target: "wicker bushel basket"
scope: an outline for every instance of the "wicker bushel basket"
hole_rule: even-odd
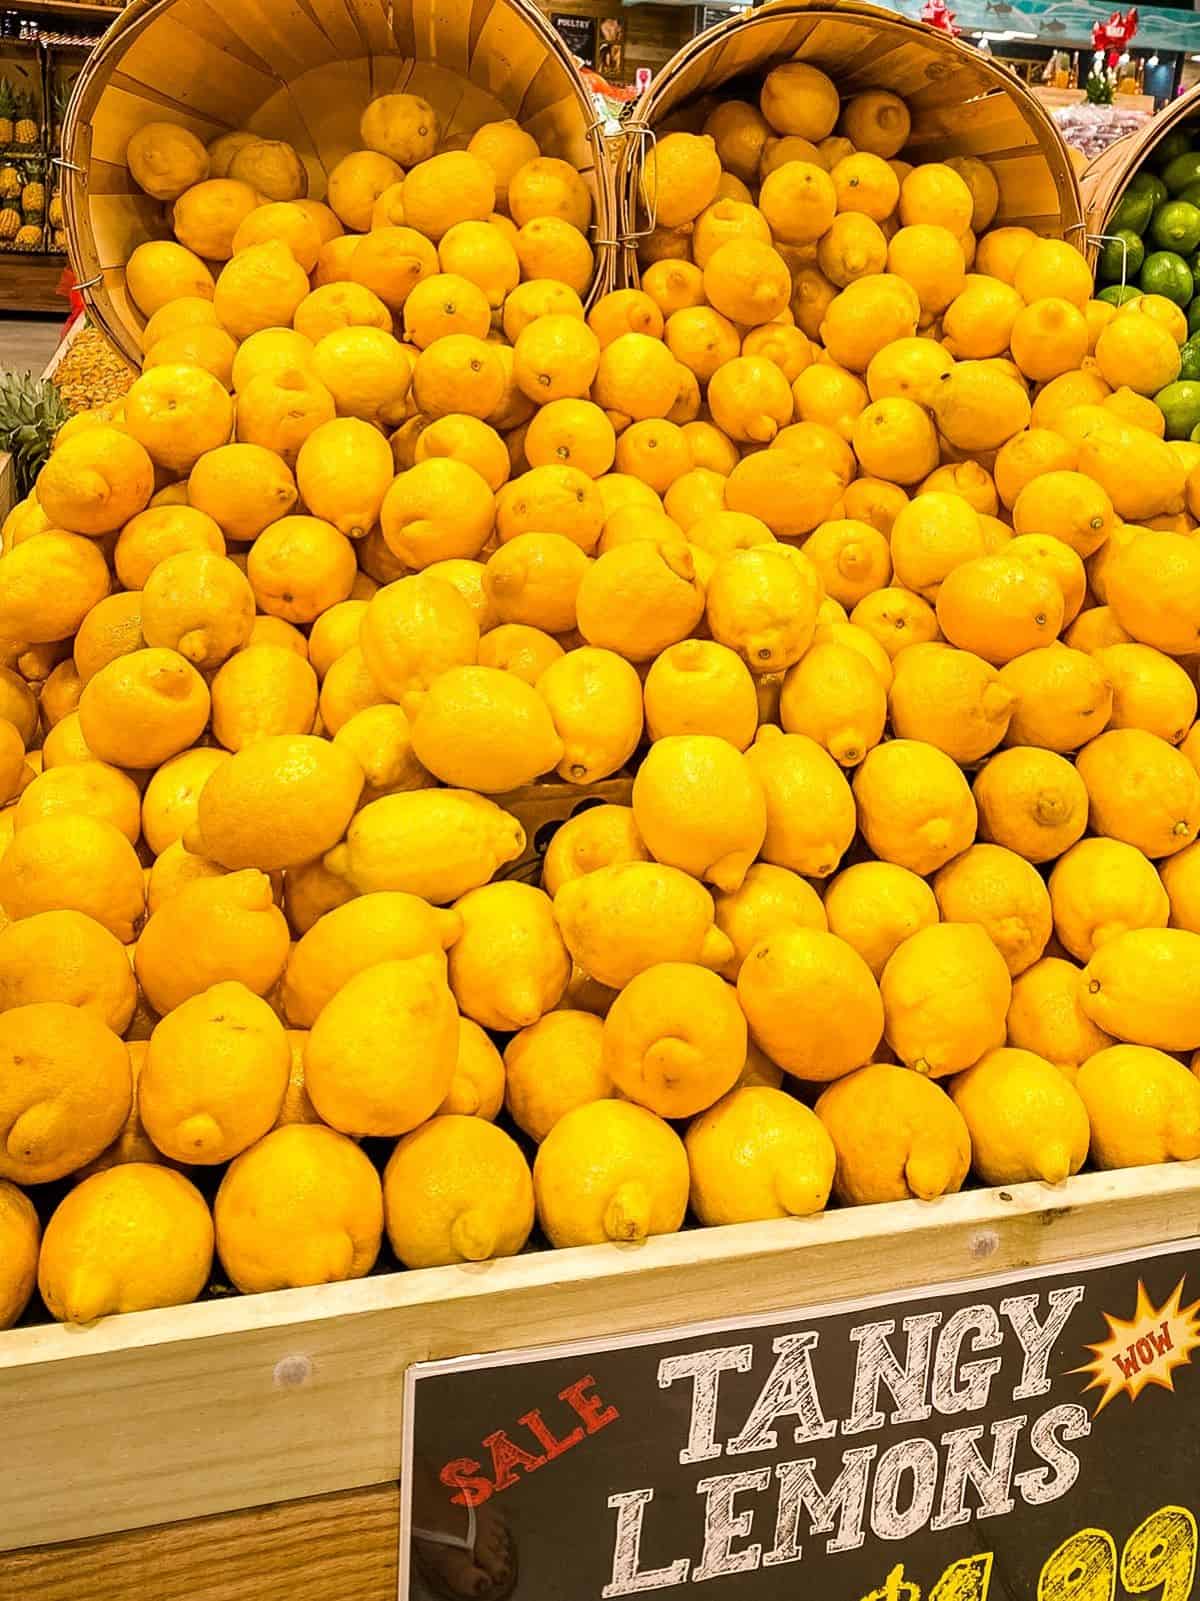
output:
[[[1080,188],[1058,128],[1028,88],[980,53],[945,33],[860,1],[809,5],[779,0],[700,34],[674,56],[635,107],[633,125],[658,133],[679,129],[697,132],[720,98],[737,96],[756,102],[761,78],[774,66],[794,58],[826,70],[844,94],[878,87],[904,97],[912,114],[912,132],[905,156],[914,161],[935,161],[958,155],[986,159],[997,178],[1001,195],[996,225],[1021,225],[1083,245]],[[625,283],[637,283],[636,236],[645,223],[636,210],[640,158],[645,142],[629,138],[619,178],[624,246],[619,271]]]
[[[593,100],[563,43],[535,4],[521,0],[316,0],[134,0],[102,40],[79,77],[64,126],[64,202],[72,265],[95,320],[130,359],[140,364],[140,317],[125,292],[124,265],[137,244],[170,234],[169,209],[141,192],[126,168],[125,153],[131,134],[151,120],[177,121],[205,140],[240,127],[294,144],[308,168],[311,197],[323,198],[327,172],[347,153],[362,146],[357,124],[363,106],[375,94],[403,90],[420,94],[439,110],[446,138],[470,132],[486,121],[513,117],[536,138],[544,153],[567,160],[589,179],[594,199],[593,228],[597,265],[592,295],[607,287],[613,268],[614,195]]]
[[[1127,185],[1165,136],[1193,118],[1200,118],[1200,85],[1196,85],[1141,128],[1116,141],[1092,160],[1084,172],[1080,181],[1089,246],[1089,258],[1094,263],[1098,250],[1098,238],[1106,233],[1112,214]]]

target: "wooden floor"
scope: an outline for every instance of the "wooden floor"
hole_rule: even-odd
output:
[[[56,348],[65,322],[66,303],[62,316],[46,317],[31,315],[14,315],[0,316],[0,371],[9,371],[41,373]]]

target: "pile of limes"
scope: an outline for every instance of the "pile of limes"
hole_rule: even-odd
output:
[[[1200,439],[1200,124],[1172,131],[1155,146],[1148,159],[1127,186],[1105,230],[1097,270],[1100,299],[1119,304],[1140,294],[1162,295],[1181,307],[1187,315],[1189,339],[1182,349],[1180,376],[1154,396],[1165,417],[1168,438]]]

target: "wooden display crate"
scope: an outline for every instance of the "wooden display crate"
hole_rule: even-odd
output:
[[[396,1594],[403,1377],[414,1361],[659,1330],[720,1315],[742,1318],[1147,1248],[1200,1235],[1200,1163],[1077,1176],[1061,1187],[1031,1184],[918,1202],[833,1211],[818,1217],[682,1233],[633,1245],[532,1253],[510,1260],[373,1277],[355,1283],[262,1295],[106,1319],[89,1328],[33,1327],[0,1334],[0,1430],[7,1466],[0,1506],[0,1596],[9,1601],[271,1601],[387,1601]]]

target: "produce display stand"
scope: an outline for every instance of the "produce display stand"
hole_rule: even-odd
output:
[[[752,1318],[832,1301],[1080,1260],[1200,1235],[1200,1171],[1196,1162],[1074,1178],[1059,1189],[1038,1184],[824,1214],[815,1218],[687,1232],[629,1247],[584,1248],[106,1319],[90,1329],[28,1328],[0,1337],[0,1404],[10,1471],[0,1506],[0,1596],[29,1601],[126,1601],[137,1595],[216,1601],[290,1596],[296,1601],[384,1601],[396,1595],[403,1377],[412,1362],[660,1330],[713,1315]]]
[[[1162,140],[1173,130],[1186,125],[1200,110],[1200,85],[1195,85],[1137,131],[1117,140],[1095,157],[1083,174],[1080,182],[1089,239],[1089,259],[1093,265],[1099,248],[1095,238],[1104,233],[1114,210],[1128,183]]]

